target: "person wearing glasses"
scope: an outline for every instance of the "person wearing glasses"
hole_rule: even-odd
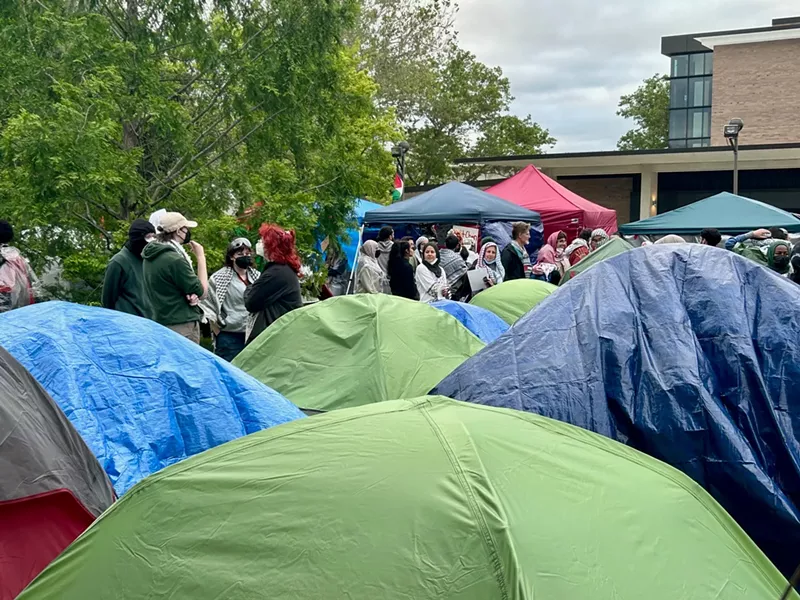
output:
[[[225,258],[225,266],[211,275],[209,283],[209,292],[202,302],[201,306],[210,325],[214,339],[214,351],[216,355],[230,362],[244,349],[246,341],[246,330],[249,313],[245,305],[245,292],[260,276],[260,272],[254,267],[251,241],[241,237],[233,240],[228,246]]]
[[[199,304],[208,289],[208,279],[204,248],[197,242],[191,240],[191,234],[197,223],[186,219],[181,213],[167,212],[161,216],[160,223],[156,230],[156,241],[147,244],[142,251],[142,274],[152,319],[196,343],[200,341],[200,322],[204,316]],[[188,247],[195,255],[197,262],[197,273],[193,270],[192,262],[184,247]]]

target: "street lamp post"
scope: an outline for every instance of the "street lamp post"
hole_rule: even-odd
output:
[[[392,148],[392,156],[395,158],[397,171],[402,181],[405,182],[405,169],[406,161],[405,163],[406,155],[410,149],[410,144],[406,141],[402,141]],[[400,200],[402,200],[401,196]]]
[[[729,123],[724,126],[723,131],[724,136],[727,140],[733,151],[734,156],[733,179],[733,193],[737,196],[739,191],[738,168],[739,134],[744,126],[742,119],[734,118],[729,121]]]

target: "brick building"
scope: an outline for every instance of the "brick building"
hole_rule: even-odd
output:
[[[774,20],[769,27],[662,37],[661,51],[670,61],[670,104],[669,149],[655,151],[579,153],[461,159],[458,163],[481,163],[520,168],[533,164],[567,187],[590,200],[617,210],[619,223],[624,223],[671,210],[722,191],[732,191],[732,153],[722,133],[723,126],[733,118],[741,118],[745,124],[740,136],[739,173],[739,193],[800,214],[800,17]]]

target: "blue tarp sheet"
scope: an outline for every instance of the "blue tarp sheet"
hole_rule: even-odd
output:
[[[346,256],[348,261],[348,265],[352,267],[355,263],[354,261],[356,253],[358,249],[359,231],[360,227],[363,223],[364,215],[367,211],[377,209],[383,206],[360,198],[356,203],[354,210],[355,219],[357,223],[358,227],[347,231],[347,235],[346,239],[342,239],[342,249]],[[377,229],[374,234],[377,235]]]
[[[523,410],[565,421],[631,445],[682,470],[710,492],[730,513],[783,572],[789,574],[800,561],[800,392],[800,286],[746,259],[720,249],[688,244],[638,248],[600,263],[552,294],[493,344],[457,368],[433,391],[464,401]]]
[[[463,325],[477,337],[486,344],[490,344],[509,329],[509,325],[499,317],[490,311],[477,306],[448,300],[443,300],[431,304],[436,308],[448,313],[453,316]]]
[[[305,416],[282,396],[243,372],[175,333],[151,321],[114,311],[61,302],[51,302],[31,306],[0,315],[0,344],[24,366],[55,400],[97,457],[120,496],[144,477],[180,460],[236,438]]]

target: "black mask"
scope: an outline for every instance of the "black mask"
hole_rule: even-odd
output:
[[[245,269],[251,267],[253,263],[253,260],[251,256],[240,256],[235,259],[235,263],[238,268]]]
[[[787,254],[782,256],[776,256],[773,261],[775,266],[777,270],[784,270],[789,267],[790,258]]]
[[[184,245],[188,245],[191,241],[192,233],[191,229],[187,229],[184,240],[182,243]]]
[[[136,219],[131,225],[129,231],[129,238],[126,245],[129,250],[137,256],[141,256],[141,253],[148,242],[145,239],[146,236],[155,233],[155,228],[147,220],[141,219]]]

